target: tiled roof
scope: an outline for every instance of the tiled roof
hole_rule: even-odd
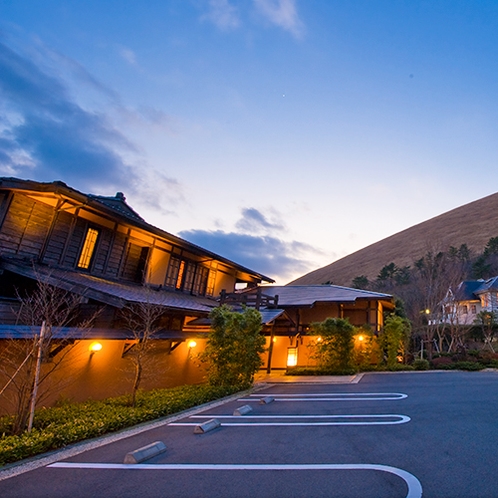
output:
[[[261,317],[261,321],[262,325],[267,325],[280,316],[285,312],[285,310],[279,309],[268,309],[264,308],[259,310]],[[211,326],[211,319],[208,317],[203,317],[192,320],[188,324],[188,326]],[[240,309],[235,309],[235,311],[242,311],[241,307]]]
[[[262,294],[273,296],[278,295],[278,307],[307,306],[312,306],[316,303],[321,302],[337,302],[339,303],[354,302],[359,299],[366,299],[392,301],[392,295],[374,292],[332,285],[315,285],[293,286],[289,285],[287,286],[261,286]]]
[[[496,276],[479,283],[482,284],[475,291],[476,294],[479,294],[490,291],[497,291],[498,289],[498,276]]]
[[[460,283],[456,290],[454,298],[460,301],[465,301],[476,300],[480,299],[476,295],[476,293],[483,284],[483,280],[478,280],[476,281],[464,281]]]
[[[57,327],[52,330],[52,338],[56,340],[72,339],[81,340],[133,340],[135,337],[132,331],[124,329],[110,329],[92,328],[88,329],[75,327]],[[20,325],[0,325],[0,339],[31,339],[40,335],[40,327],[36,327]],[[168,330],[164,329],[156,332],[150,338],[154,340],[162,340],[169,339],[184,340],[193,336],[191,334],[187,334],[181,331]]]
[[[215,300],[163,289],[157,290],[145,286],[122,283],[100,278],[84,273],[51,268],[40,265],[34,265],[11,258],[1,257],[0,262],[0,267],[33,279],[41,279],[49,284],[86,297],[117,307],[122,307],[129,303],[148,303],[163,306],[170,309],[194,312],[208,313],[212,308],[218,306]]]
[[[119,213],[123,215],[136,221],[136,220],[144,222],[145,220],[135,211],[126,203],[126,199],[122,192],[117,192],[116,197],[97,196],[99,195],[88,194],[88,197],[101,203]]]

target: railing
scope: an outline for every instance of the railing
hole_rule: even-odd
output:
[[[262,293],[262,289],[258,288],[255,292],[251,291],[250,292],[228,293],[224,290],[221,291],[220,296],[220,305],[229,304],[244,305],[258,310],[263,307],[272,308],[278,308],[278,295],[273,296],[267,295]]]

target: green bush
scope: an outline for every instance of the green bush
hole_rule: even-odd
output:
[[[318,362],[322,371],[335,374],[354,373],[354,336],[355,328],[350,323],[348,319],[336,318],[328,318],[323,321],[314,323],[310,326],[313,334],[321,337],[321,341],[316,343],[314,356]]]
[[[419,371],[428,370],[430,366],[429,361],[425,359],[416,359],[413,363],[413,365],[412,365],[414,369]]]
[[[31,433],[26,432],[18,436],[7,435],[13,423],[13,417],[0,417],[0,427],[4,433],[0,440],[0,466],[48,451],[60,448],[72,443],[95,437],[178,412],[240,391],[240,386],[216,387],[205,385],[191,385],[168,389],[156,390],[138,393],[135,407],[131,407],[129,395],[102,401],[92,401],[76,404],[66,403],[61,406],[37,410],[33,429]]]
[[[229,307],[225,305],[212,310],[210,314],[211,322],[211,328],[205,350],[200,356],[201,361],[205,362],[207,366],[209,384],[213,386],[225,386],[236,385],[249,387],[253,382],[255,374],[262,365],[261,355],[265,350],[265,338],[261,331],[261,314],[257,310],[250,308],[245,308],[240,312],[234,311]]]
[[[435,363],[433,362],[433,366],[438,369],[447,370],[456,370],[477,371],[481,370],[487,367],[483,363],[475,361],[457,361],[446,363]]]

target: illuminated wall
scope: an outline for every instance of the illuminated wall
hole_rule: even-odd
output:
[[[122,357],[125,341],[111,340],[101,340],[102,350],[92,353],[89,346],[96,341],[84,340],[79,342],[68,352],[59,366],[40,389],[41,399],[39,406],[50,406],[59,400],[82,401],[90,399],[102,399],[129,393],[133,382],[133,364],[128,357]],[[144,390],[173,387],[186,384],[203,383],[205,372],[196,357],[198,353],[204,349],[206,339],[195,339],[196,344],[195,348],[188,348],[188,341],[182,343],[169,353],[169,341],[154,341],[145,361],[144,375],[140,388]],[[0,399],[0,413],[11,413],[13,409],[12,401],[13,391],[8,389]],[[13,341],[0,341],[0,357],[2,355]],[[9,378],[0,370],[0,390],[5,385]],[[18,366],[25,356],[18,350]],[[47,369],[52,364],[44,364],[43,369]]]

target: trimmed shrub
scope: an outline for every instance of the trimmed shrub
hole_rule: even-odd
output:
[[[430,366],[429,361],[428,361],[425,359],[416,359],[413,363],[413,365],[412,365],[415,370],[420,371],[428,370]]]
[[[201,361],[207,364],[209,384],[213,386],[229,386],[238,385],[242,387],[248,387],[252,384],[255,374],[262,364],[261,354],[265,351],[265,337],[261,333],[261,315],[256,309],[246,308],[241,312],[232,311],[230,307],[224,305],[212,310],[210,314],[211,322],[211,329],[205,350],[200,356]]]
[[[18,436],[8,435],[8,431],[12,428],[14,417],[1,417],[0,425],[4,432],[0,440],[0,466],[48,451],[60,448],[72,443],[99,436],[181,411],[238,392],[241,387],[231,386],[188,385],[171,389],[154,390],[146,392],[138,391],[135,408],[130,406],[130,397],[126,396],[100,401],[92,401],[76,404],[65,403],[61,406],[37,410],[33,429],[31,433],[26,432]]]
[[[321,341],[316,343],[314,355],[318,362],[321,370],[333,374],[350,374],[355,372],[354,361],[354,336],[355,328],[350,323],[348,319],[336,318],[328,318],[321,322],[313,323],[311,327],[313,334],[321,337]]]

